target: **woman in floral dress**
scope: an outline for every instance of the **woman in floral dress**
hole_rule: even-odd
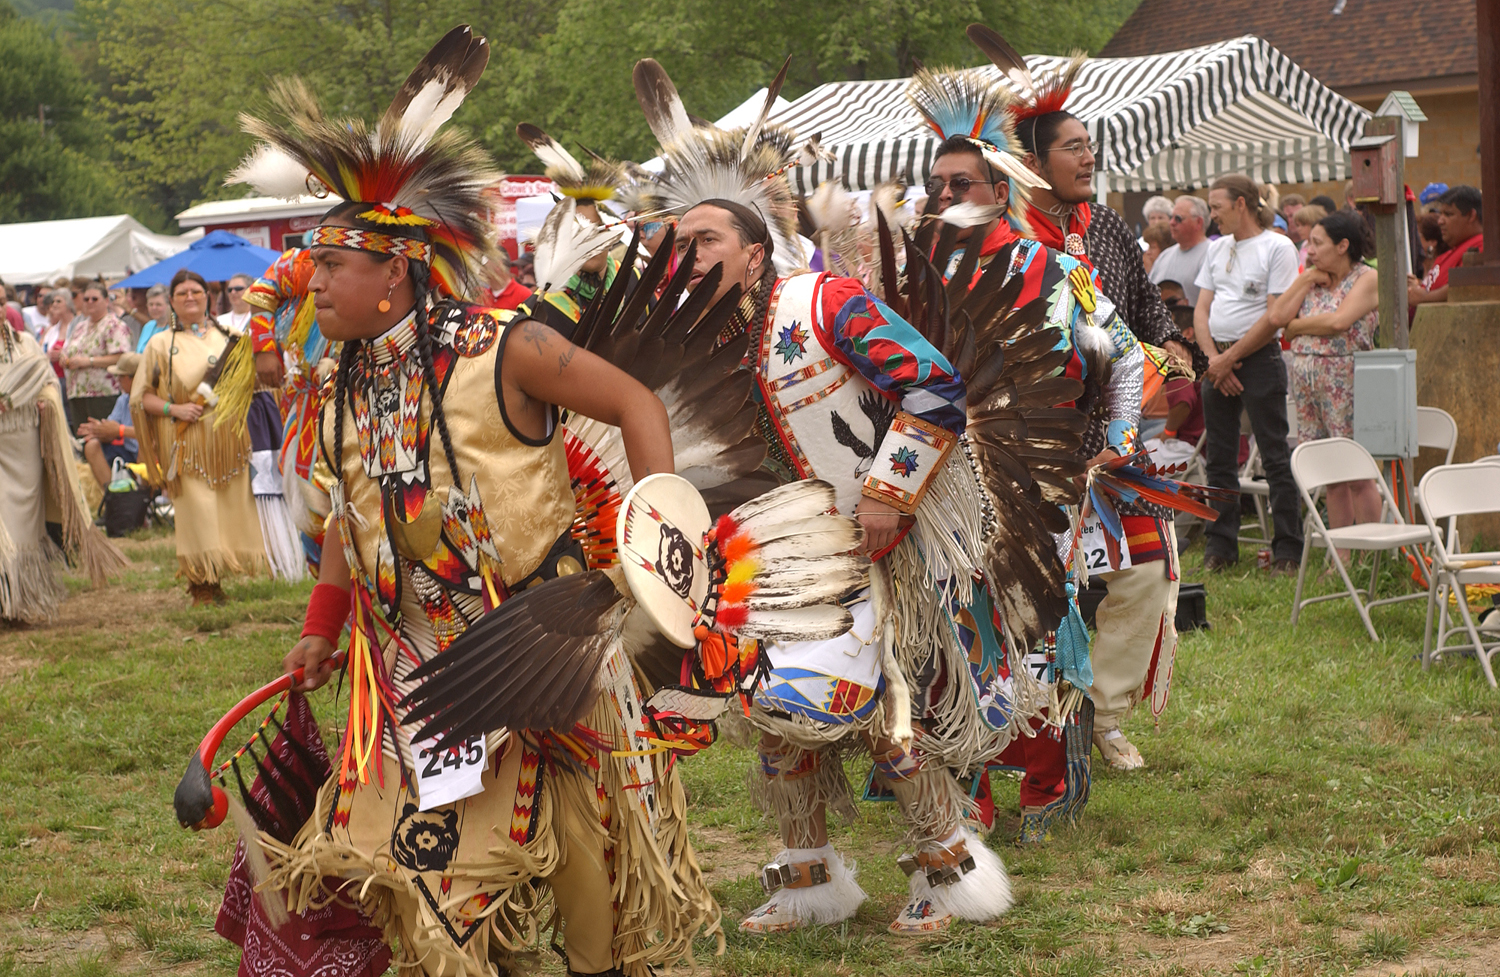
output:
[[[80,292],[79,299],[83,313],[69,328],[63,344],[59,363],[64,369],[67,396],[75,425],[108,417],[120,392],[119,385],[106,369],[132,348],[128,327],[110,309],[106,287],[101,283],[91,283]]]
[[[1368,227],[1357,212],[1339,211],[1322,218],[1309,233],[1307,268],[1271,306],[1272,322],[1284,326],[1292,355],[1292,389],[1297,408],[1298,439],[1305,441],[1333,437],[1352,438],[1354,352],[1372,349],[1377,323],[1377,271],[1363,262],[1373,250]],[[1375,485],[1367,479],[1329,485],[1327,500],[1330,527],[1380,520],[1381,500]]]

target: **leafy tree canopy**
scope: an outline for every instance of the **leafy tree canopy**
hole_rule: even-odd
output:
[[[39,22],[21,16],[7,3],[0,2],[0,221],[7,222],[97,215],[115,207],[116,189],[99,160],[104,145],[97,128],[88,115],[91,91],[77,65]]]
[[[154,224],[196,202],[244,193],[222,185],[223,177],[250,145],[237,124],[239,112],[264,112],[266,83],[276,75],[300,74],[331,111],[375,119],[412,65],[451,25],[466,22],[491,40],[492,56],[487,76],[456,117],[512,172],[535,172],[539,166],[513,133],[518,121],[534,122],[571,146],[581,143],[602,152],[640,160],[654,148],[630,86],[631,67],[639,57],[655,57],[672,73],[691,112],[710,119],[721,115],[767,83],[789,54],[792,60],[784,95],[792,99],[824,81],[909,75],[914,63],[972,65],[983,60],[962,33],[968,22],[983,21],[1004,32],[1020,50],[1053,53],[1100,47],[1138,0],[831,0],[815,6],[798,0],[737,0],[733,3],[670,0],[215,0],[77,0],[68,41],[93,89],[93,114],[120,182]]]

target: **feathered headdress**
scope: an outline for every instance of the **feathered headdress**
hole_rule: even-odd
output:
[[[981,24],[971,24],[967,30],[968,37],[1011,80],[1018,92],[1008,107],[1008,114],[1015,124],[1063,110],[1080,70],[1087,59],[1085,52],[1075,51],[1064,69],[1037,78],[1031,73],[1023,57],[997,32]]]
[[[517,126],[516,133],[543,163],[545,175],[555,183],[563,195],[582,201],[598,202],[614,198],[628,179],[626,165],[585,149],[589,157],[588,166],[583,164],[558,142],[539,128],[528,123],[522,123]]]
[[[1048,186],[1045,180],[1022,164],[1018,155],[1018,147],[1009,117],[1014,99],[1002,84],[988,81],[976,70],[933,70],[918,68],[907,88],[907,97],[933,131],[943,140],[957,136],[967,139],[981,154],[985,161],[1005,176],[1009,185],[1008,216],[1016,223],[1022,223],[1027,188]]]
[[[633,83],[646,118],[661,147],[662,170],[640,193],[641,201],[657,212],[679,217],[702,201],[716,198],[734,201],[759,212],[765,219],[774,243],[773,261],[783,270],[805,263],[797,231],[797,202],[784,173],[809,155],[823,158],[816,138],[800,148],[790,128],[766,123],[786,76],[787,64],[769,86],[761,111],[749,127],[726,130],[692,122],[671,79],[656,61],[644,58],[635,66]]]
[[[443,37],[414,69],[373,131],[363,119],[329,119],[299,78],[273,82],[269,98],[286,119],[285,125],[242,114],[242,128],[262,142],[229,176],[226,183],[246,183],[265,195],[293,199],[303,194],[332,195],[349,202],[369,204],[357,217],[384,226],[382,231],[322,225],[312,231],[308,243],[407,256],[428,264],[434,288],[459,298],[471,297],[487,280],[486,264],[495,254],[494,230],[484,217],[488,208],[482,194],[502,177],[487,155],[465,136],[451,131],[439,132],[478,81],[490,56],[487,41],[462,24]]]

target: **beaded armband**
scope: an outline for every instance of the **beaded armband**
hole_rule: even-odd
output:
[[[958,440],[955,434],[903,411],[897,414],[874,457],[871,469],[863,482],[862,495],[885,502],[903,513],[909,514],[916,509],[933,477],[940,468]]]

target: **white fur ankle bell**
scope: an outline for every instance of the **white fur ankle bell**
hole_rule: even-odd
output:
[[[967,828],[960,828],[941,843],[950,847],[961,839],[965,842],[969,855],[974,858],[975,867],[958,881],[948,885],[931,886],[924,872],[916,871],[909,880],[912,899],[929,899],[937,910],[968,921],[983,922],[997,918],[1012,906],[1013,900],[1009,880],[1000,857],[986,845],[980,837]]]

